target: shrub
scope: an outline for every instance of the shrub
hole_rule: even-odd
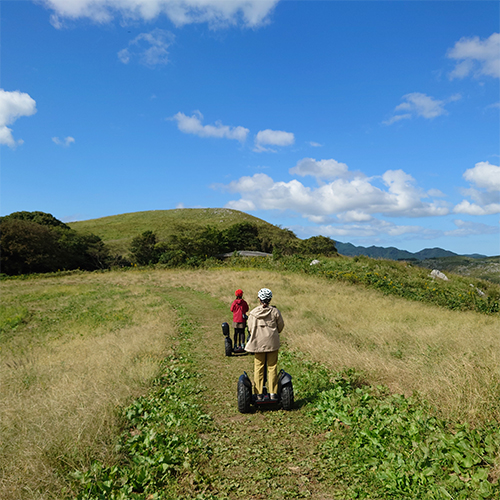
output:
[[[91,270],[109,267],[111,261],[109,250],[98,236],[91,234],[80,234],[70,228],[50,215],[42,212],[18,212],[0,219],[1,263],[3,273],[10,275],[53,272],[61,269],[65,270],[78,269]]]
[[[130,246],[130,252],[134,261],[135,262],[140,265],[145,265],[157,263],[159,259],[158,251],[156,251],[157,237],[153,231],[146,231],[133,239]]]

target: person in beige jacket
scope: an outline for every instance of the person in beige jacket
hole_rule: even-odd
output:
[[[284,322],[280,312],[275,306],[270,306],[270,302],[272,298],[272,292],[267,288],[262,288],[258,293],[258,297],[260,304],[249,313],[248,320],[248,328],[250,335],[250,339],[245,348],[246,351],[255,354],[254,365],[254,383],[258,401],[263,399],[263,394],[264,368],[267,359],[268,377],[268,384],[271,400],[277,400],[278,383],[277,370],[278,351],[280,346],[280,339],[279,335],[284,327]]]

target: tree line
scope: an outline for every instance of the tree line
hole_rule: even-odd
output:
[[[274,257],[297,254],[330,256],[337,255],[335,242],[329,238],[322,236],[315,236],[305,240],[301,240],[291,231],[285,228],[271,234],[265,228],[261,229],[257,225],[247,222],[233,224],[229,228],[220,230],[213,226],[208,225],[202,228],[181,230],[170,236],[167,240],[160,241],[154,231],[146,231],[132,240],[130,247],[130,253],[137,264],[144,265],[159,263],[173,267],[185,264],[197,265],[209,258],[219,258],[223,255],[228,253],[246,250],[272,253]]]
[[[236,223],[228,228],[220,230],[210,225],[200,228],[178,227],[176,233],[161,241],[154,231],[146,231],[135,237],[130,244],[128,257],[113,255],[100,237],[91,233],[79,233],[50,214],[38,211],[32,212],[23,211],[14,213],[0,218],[0,272],[9,275],[54,272],[61,270],[69,270],[80,269],[89,271],[133,264],[144,265],[161,264],[171,267],[186,265],[196,266],[210,258],[217,258],[223,254],[236,251],[249,250],[271,253],[275,256],[299,254],[332,256],[337,254],[335,242],[329,238],[322,236],[317,236],[304,240],[299,239],[293,232],[287,229],[276,231],[247,222]]]

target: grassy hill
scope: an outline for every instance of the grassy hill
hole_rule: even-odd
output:
[[[221,208],[208,208],[204,209],[180,209],[149,211],[129,213],[69,223],[70,227],[80,232],[88,232],[98,235],[111,249],[113,253],[127,255],[131,241],[136,236],[148,230],[154,231],[160,240],[165,240],[170,236],[185,230],[189,231],[199,229],[210,225],[222,230],[238,223],[247,222],[257,225],[260,233],[273,241],[284,239],[295,238],[290,231],[271,224],[261,219],[237,210]],[[402,259],[419,260],[418,266],[485,280],[500,284],[500,257],[475,258],[468,256],[460,256],[441,249],[426,249],[416,254],[393,248],[369,247],[371,248],[357,247],[349,243],[336,242],[337,248],[340,254],[348,256],[366,255],[375,259],[383,259],[398,260]]]
[[[131,241],[136,236],[148,230],[154,231],[160,240],[165,240],[171,235],[184,230],[192,230],[202,228],[208,225],[214,226],[221,231],[235,224],[245,222],[253,223],[258,226],[260,234],[267,234],[273,239],[279,238],[286,231],[263,220],[240,211],[222,208],[207,208],[205,209],[181,209],[150,211],[130,213],[83,221],[73,222],[68,224],[71,228],[81,232],[90,232],[99,236],[114,252],[126,254]]]

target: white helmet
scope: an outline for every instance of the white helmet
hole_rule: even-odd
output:
[[[268,303],[271,301],[272,297],[272,293],[270,289],[266,288],[262,288],[258,293],[258,298],[263,302]]]

